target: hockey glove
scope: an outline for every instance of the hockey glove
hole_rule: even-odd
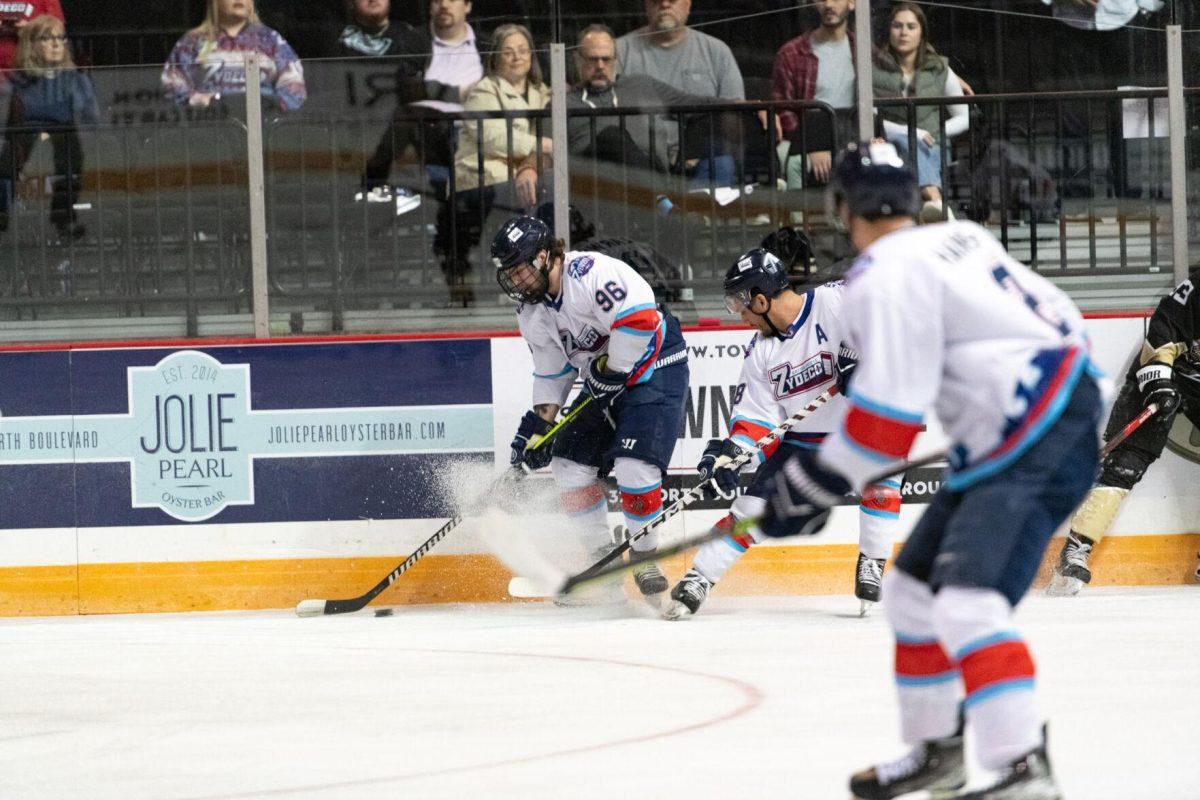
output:
[[[836,365],[836,384],[840,394],[848,395],[852,372],[857,364],[859,353],[843,343],[839,349]]]
[[[1173,381],[1173,367],[1158,360],[1151,360],[1140,368],[1136,373],[1137,382],[1145,405],[1157,403],[1159,407],[1159,414],[1166,417],[1175,412],[1181,403],[1181,396]]]
[[[593,412],[606,410],[620,393],[625,389],[625,382],[629,377],[628,373],[615,372],[607,369],[607,356],[600,356],[590,362],[584,381],[583,392],[579,399],[581,400],[590,395],[592,399]]]
[[[528,449],[531,440],[545,435],[554,425],[530,409],[522,418],[515,436],[511,444],[510,464],[515,468],[524,464],[532,470],[537,470],[548,466],[552,458],[552,447],[548,445],[534,449]]]
[[[772,480],[766,481],[767,505],[759,526],[765,535],[776,538],[817,534],[827,522],[830,507],[836,504],[850,489],[848,482],[839,475],[819,465],[815,453],[808,450],[801,450],[788,459]]]
[[[731,495],[736,493],[739,483],[738,470],[731,467],[730,463],[744,451],[732,439],[710,439],[697,467],[700,485],[704,487],[704,495],[710,499],[716,497],[717,493],[709,482],[713,480],[722,495]]]

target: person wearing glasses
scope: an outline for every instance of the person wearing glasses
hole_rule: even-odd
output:
[[[11,70],[16,62],[20,31],[34,19],[44,15],[50,15],[65,24],[65,18],[59,0],[27,0],[19,3],[14,2],[0,3],[0,70]],[[7,81],[7,75],[0,77],[0,83]]]
[[[83,225],[77,225],[74,205],[78,194],[83,163],[83,150],[77,128],[81,124],[98,123],[97,103],[90,79],[76,68],[70,54],[63,22],[53,15],[42,15],[22,25],[16,59],[16,71],[11,74],[12,93],[3,147],[0,151],[0,230],[7,230],[9,223],[9,205],[12,191],[39,138],[46,134],[52,146],[55,169],[50,210],[51,221],[63,239],[77,239],[84,235]]]
[[[442,257],[442,268],[449,288],[451,304],[465,307],[474,300],[474,292],[465,279],[470,268],[469,249],[479,243],[486,217],[495,206],[510,216],[517,211],[532,211],[538,204],[539,171],[552,151],[549,121],[519,117],[512,119],[464,120],[461,124],[451,184],[453,188],[449,206],[439,212],[433,252]],[[495,30],[485,66],[485,75],[465,101],[465,111],[524,111],[545,109],[550,99],[550,89],[543,81],[530,31],[523,25],[506,24]]]

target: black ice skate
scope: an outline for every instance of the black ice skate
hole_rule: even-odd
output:
[[[885,560],[869,558],[860,553],[858,559],[856,568],[855,595],[860,601],[860,616],[865,616],[870,604],[879,602],[881,594],[881,584]]]
[[[649,599],[666,591],[669,586],[668,580],[655,562],[648,562],[633,569],[633,574],[637,587],[643,596]]]
[[[897,760],[875,766],[851,776],[850,787],[853,797],[859,800],[887,800],[913,792],[926,791],[933,800],[950,796],[968,782],[963,751],[963,737],[961,731],[953,736],[920,743],[907,755]]]
[[[671,620],[677,620],[697,613],[701,605],[714,584],[694,569],[690,569],[671,592],[671,601],[663,613],[664,618]]]
[[[954,796],[953,800],[1061,800],[1062,796],[1053,777],[1051,766],[1046,753],[1046,729],[1043,725],[1043,741],[1041,745],[1005,767],[994,784],[986,788]]]
[[[1092,576],[1087,564],[1095,542],[1072,531],[1067,536],[1055,567],[1055,573],[1047,589],[1047,595],[1063,597],[1076,595],[1090,580]]]
[[[963,737],[961,730],[951,737],[920,743],[905,757],[867,769],[852,776],[849,787],[855,800],[890,800],[913,792],[926,791],[932,800],[950,797],[965,785],[967,780],[963,749]]]

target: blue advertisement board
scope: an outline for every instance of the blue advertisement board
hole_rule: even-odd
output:
[[[437,484],[439,472],[457,461],[491,462],[493,445],[491,359],[487,340],[248,345],[188,349],[146,348],[0,354],[0,528],[129,526],[201,522],[259,522],[439,517],[452,513]]]

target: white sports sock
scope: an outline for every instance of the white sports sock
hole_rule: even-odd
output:
[[[869,558],[886,560],[891,556],[893,544],[897,536],[900,514],[900,484],[898,480],[889,479],[866,487],[859,508],[859,551]]]
[[[937,639],[932,617],[934,597],[928,585],[903,571],[893,568],[883,576],[882,604],[896,637],[895,672],[901,716],[901,738],[908,744],[951,736],[957,728],[961,681],[958,671]]]
[[[977,758],[986,769],[997,770],[1041,744],[1040,719],[1036,709],[1034,689],[1034,665],[1025,642],[1011,625],[1012,610],[1006,598],[994,589],[943,587],[933,600],[933,619],[938,638],[959,667],[966,691],[965,705],[967,720],[973,731]]]
[[[760,540],[761,534],[757,527],[751,528],[748,535],[732,536],[732,527],[734,522],[748,517],[759,517],[765,508],[765,502],[760,498],[741,494],[733,503],[730,514],[717,523],[717,528],[723,525],[730,529],[730,534],[706,544],[699,549],[693,561],[693,568],[714,584],[721,580],[727,572],[740,558],[752,544]]]
[[[597,469],[560,457],[555,457],[551,464],[551,470],[562,496],[563,506],[581,543],[589,555],[610,551],[614,545],[607,524],[607,502],[603,485],[597,477]]]
[[[633,535],[658,516],[662,509],[662,471],[656,465],[637,459],[619,456],[615,461],[613,471],[618,484],[628,535]],[[632,549],[640,553],[657,549],[659,542],[659,531],[655,530],[632,542]]]

